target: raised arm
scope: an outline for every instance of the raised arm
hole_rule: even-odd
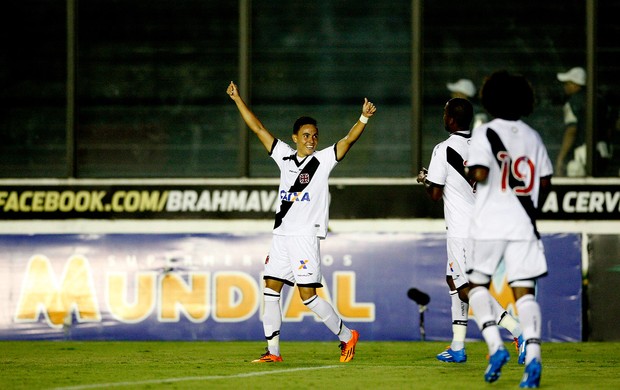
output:
[[[227,89],[227,93],[229,96],[235,103],[240,113],[246,124],[257,136],[268,152],[270,152],[275,139],[273,135],[264,127],[262,123],[247,106],[239,94],[237,85],[231,82]]]
[[[356,141],[359,139],[365,128],[369,118],[373,116],[376,110],[376,106],[365,97],[362,109],[362,114],[359,119],[349,131],[347,135],[336,144],[336,156],[338,161],[342,160]]]

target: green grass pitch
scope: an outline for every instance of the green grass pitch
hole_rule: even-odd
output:
[[[0,389],[207,389],[446,389],[517,389],[524,367],[518,365],[516,353],[511,345],[507,343],[512,359],[503,369],[501,378],[493,384],[484,383],[483,372],[486,367],[486,345],[479,341],[467,343],[468,361],[462,365],[438,362],[434,356],[445,348],[446,342],[359,342],[354,360],[349,363],[340,363],[338,342],[289,342],[283,340],[281,346],[284,362],[273,364],[251,364],[251,360],[257,358],[264,350],[265,342],[187,342],[27,341],[0,341]],[[620,389],[620,342],[585,342],[581,343],[543,343],[543,370],[541,389]]]

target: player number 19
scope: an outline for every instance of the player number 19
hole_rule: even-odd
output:
[[[515,194],[518,195],[529,195],[534,186],[534,179],[535,167],[532,161],[526,156],[522,156],[513,161],[508,153],[504,151],[498,153],[498,158],[501,162],[501,188],[503,192],[511,188],[510,183],[510,179],[513,178],[518,182],[523,184],[512,187]]]

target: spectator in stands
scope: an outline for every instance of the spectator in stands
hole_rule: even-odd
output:
[[[587,149],[586,151],[585,130],[586,123],[585,114],[586,104],[585,100],[586,72],[582,67],[574,67],[566,72],[557,74],[557,79],[563,84],[566,101],[563,106],[563,113],[564,133],[559,152],[555,164],[555,174],[559,176],[582,177],[586,175]],[[603,98],[597,94],[597,112],[595,118],[596,128],[594,144],[595,148],[595,164],[601,172],[604,169],[611,157],[611,151],[609,145],[608,107]]]
[[[470,101],[474,108],[474,116],[472,128],[475,128],[482,124],[487,122],[488,118],[487,114],[483,112],[483,110],[478,107],[474,101],[476,96],[476,88],[473,82],[469,79],[460,79],[453,83],[446,83],[447,88],[450,92],[450,98],[462,98]]]

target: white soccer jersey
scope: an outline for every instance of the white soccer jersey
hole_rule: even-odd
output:
[[[552,176],[553,168],[546,149],[540,136],[537,132],[522,121],[509,121],[501,119],[495,119],[490,122],[474,129],[472,139],[468,163],[469,166],[483,166],[489,168],[488,180],[477,184],[477,189],[473,220],[470,232],[473,238],[487,240],[530,240],[540,238],[536,228],[536,216],[541,177]]]
[[[329,217],[329,193],[328,180],[331,170],[337,165],[335,145],[316,152],[300,161],[295,150],[281,140],[277,140],[270,154],[280,169],[280,177],[279,194],[280,202],[277,207],[273,233],[278,235],[295,236],[317,236],[321,238],[326,237]]]
[[[435,146],[428,169],[427,180],[435,184],[443,186],[444,216],[447,232],[447,237],[468,238],[471,217],[474,205],[474,195],[472,186],[465,176],[465,167],[468,159],[471,131],[460,131],[451,134],[449,138]]]

